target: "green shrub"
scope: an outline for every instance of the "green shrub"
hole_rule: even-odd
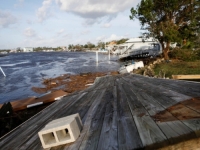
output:
[[[170,77],[170,79],[172,75],[179,75],[183,74],[181,75],[196,74],[200,74],[200,61],[191,62],[177,61],[173,62],[173,61],[169,63],[162,63],[155,66],[154,71],[156,75],[159,75],[160,70],[161,71],[165,73],[166,77]]]
[[[193,61],[200,60],[200,50],[184,49],[174,49],[170,51],[169,55],[171,59],[177,59],[185,61]]]

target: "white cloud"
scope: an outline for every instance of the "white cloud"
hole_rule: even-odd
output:
[[[111,26],[111,24],[110,23],[106,23],[102,25],[102,28],[110,28]]]
[[[9,25],[17,23],[17,18],[15,16],[8,12],[4,12],[0,10],[0,26],[4,27],[4,28],[9,26]]]
[[[81,32],[81,35],[84,35],[89,34],[90,31],[89,30],[85,30]]]
[[[72,39],[73,37],[71,34],[67,33],[68,34],[65,34],[61,37],[65,38],[69,38]]]
[[[88,18],[90,19],[86,19],[83,23],[84,26],[92,25],[97,22],[98,22],[98,19]]]
[[[127,1],[121,0],[80,0],[82,1],[78,0],[55,0],[56,2],[59,6],[61,10],[72,13],[87,19],[86,22],[86,24],[92,24],[100,18],[104,17],[108,17],[110,20],[120,12],[121,12],[130,8],[137,5],[140,0],[125,0]]]
[[[64,33],[66,31],[63,29],[60,30],[56,33],[59,35]]]
[[[24,35],[28,37],[35,37],[36,35],[35,29],[34,31],[32,28],[26,28],[24,31]]]
[[[44,0],[42,4],[42,8],[41,6],[37,11],[37,15],[39,23],[40,22],[42,22],[51,16],[51,15],[50,11],[48,11],[50,6],[52,2],[52,0]]]
[[[24,0],[18,0],[18,3],[13,6],[17,7],[15,8],[23,6],[23,4]]]
[[[33,22],[33,21],[29,19],[25,21],[28,23],[26,24],[32,24]]]

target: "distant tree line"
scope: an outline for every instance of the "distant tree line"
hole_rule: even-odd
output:
[[[37,47],[32,49],[37,52],[37,51],[50,50],[58,51],[62,49],[61,47],[55,47],[57,48],[49,47]]]
[[[68,50],[72,50],[81,51],[87,49],[87,50],[91,50],[95,48],[96,49],[105,49],[105,46],[109,44],[111,42],[115,42],[116,44],[120,44],[124,43],[129,39],[125,38],[121,38],[123,39],[113,41],[105,42],[107,43],[100,41],[96,44],[96,45],[90,42],[87,42],[87,43],[83,45],[79,44],[73,45],[75,44],[69,44],[68,46]],[[57,48],[49,47],[36,47],[32,49],[34,50],[33,51],[37,52],[46,50],[50,50],[59,51],[64,49],[61,47],[55,47]],[[18,52],[22,52],[23,50],[23,48],[17,47],[16,50]],[[3,51],[1,52],[5,51],[9,53],[12,50],[8,49],[1,49],[0,51]]]
[[[109,44],[111,42],[113,42],[111,41],[109,42],[105,42],[107,43],[100,41],[96,44],[96,45],[90,42],[85,43],[87,44],[82,45],[78,44],[74,45],[73,44],[69,44],[68,49],[71,50],[82,50],[86,49],[91,50],[94,48],[99,49],[105,49],[105,46]],[[124,43],[129,39],[125,38],[121,38],[123,39],[117,40],[114,41],[116,44],[120,44]]]

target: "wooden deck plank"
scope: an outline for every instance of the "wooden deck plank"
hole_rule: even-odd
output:
[[[9,146],[15,145],[16,149],[19,146],[23,145],[26,141],[28,141],[31,136],[32,138],[34,134],[38,134],[36,133],[43,128],[47,123],[53,119],[57,119],[55,118],[53,118],[52,115],[55,115],[62,111],[62,109],[59,109],[63,107],[63,105],[59,105],[65,101],[57,101],[57,102],[52,105],[51,105],[29,120],[23,123],[19,128],[21,128],[21,130],[16,130],[16,132],[13,132],[12,135],[8,136],[9,137],[1,141],[2,143],[2,147],[4,146],[3,143],[9,141],[10,145],[5,145],[8,146],[7,148],[5,147],[6,150]],[[85,95],[86,94],[81,94],[83,95],[79,95],[70,97],[72,99],[76,97],[78,101],[81,97]],[[67,105],[69,105],[76,102],[77,101],[66,101]],[[16,137],[19,137],[17,138],[21,141],[20,142],[17,140],[11,140],[11,141],[9,140]],[[24,129],[25,131],[25,132],[23,131]],[[0,145],[1,147],[1,142]],[[67,103],[68,102],[70,103]],[[19,131],[21,132],[18,132]]]
[[[158,121],[156,122],[159,127],[161,128],[164,133],[168,138],[170,142],[170,143],[174,143],[179,142],[183,140],[188,140],[192,138],[194,138],[197,136],[193,133],[195,132],[192,130],[187,126],[179,120],[174,115],[169,112],[168,111],[168,115],[166,115],[170,117],[174,117],[174,121],[170,121],[162,122]],[[143,104],[150,114],[152,116],[156,115],[156,113],[162,112],[164,108],[155,101],[154,98],[147,94],[142,92],[141,95],[142,104]],[[151,105],[151,107],[148,106],[149,102]],[[156,108],[156,110],[151,108],[152,107]],[[144,100],[145,98],[145,102]]]
[[[115,86],[113,88],[113,92],[110,92],[109,99],[107,99],[108,101],[106,108],[106,112],[104,118],[103,126],[101,131],[100,140],[99,138],[98,148],[96,149],[100,150],[104,149],[109,150],[109,149],[116,150],[118,149],[118,145],[117,140],[118,142],[117,131],[118,131],[117,124],[117,90]]]
[[[84,90],[85,91],[91,91],[95,89],[99,88],[99,86],[105,81],[101,79],[106,77],[100,77],[102,78],[98,77],[95,79],[95,80],[93,85]]]
[[[83,103],[81,102],[77,102],[75,103],[74,101],[74,104],[75,106],[71,107],[73,106],[69,107],[70,109],[65,108],[68,110],[66,114],[65,110],[64,112],[63,109],[66,107],[62,107],[61,111],[62,110],[62,111],[63,112],[59,113],[59,117],[64,117],[64,116],[72,114],[74,110],[75,110],[74,114],[75,113],[77,113],[77,111],[80,113],[81,118],[82,116],[81,117],[82,113],[84,112],[80,110],[80,112],[78,109],[77,110],[74,108],[76,108],[77,105],[77,107],[78,108],[82,108],[83,107],[78,106],[80,103]],[[37,139],[36,143],[37,143],[39,139]],[[90,101],[91,101],[91,99],[87,99]],[[56,119],[57,119],[57,117],[53,118]],[[85,97],[81,98],[84,99],[84,98]],[[85,110],[87,110],[86,108]]]
[[[100,79],[101,80],[99,85],[97,85],[99,86],[95,88],[97,89],[101,89],[107,86],[104,86],[110,83],[108,82],[109,78],[108,76],[107,76],[105,76]]]
[[[128,105],[125,94],[122,90],[122,88],[118,81],[117,87],[117,91],[118,95],[117,94],[118,112],[118,139],[119,149],[135,149],[142,148],[143,146],[142,142],[139,135],[138,131],[132,116],[131,111]]]
[[[80,105],[78,109],[82,108],[87,111],[89,112],[81,113],[83,115],[79,115],[82,117],[80,118],[85,118],[88,120],[85,120],[89,122],[91,121],[86,118],[88,118],[88,114],[89,116],[92,112],[93,113],[94,110],[90,108],[95,108],[93,107],[98,106],[100,99],[103,95],[105,92],[105,90],[100,90],[102,91],[98,91],[98,93],[97,93],[93,91],[94,93],[92,97],[90,97],[91,99],[90,98],[91,101],[89,105],[90,105],[89,109],[87,105],[82,106],[84,105],[81,106],[80,108]],[[81,132],[81,135],[80,136],[76,142],[77,143],[71,143],[66,145],[62,145],[61,148],[66,149],[78,149],[80,145],[81,141],[82,142],[84,135],[85,137],[85,131],[86,129],[84,126],[83,129]],[[86,126],[84,125],[88,123],[84,121],[83,121],[82,120],[83,125]],[[87,99],[84,100],[87,101]],[[57,147],[54,148],[57,149]],[[76,110],[75,107],[74,109]]]
[[[196,133],[196,136],[200,136],[200,130],[199,119],[194,119],[190,120],[179,120],[183,123],[192,130],[193,130],[194,133]],[[159,100],[163,99],[162,98],[162,95],[160,95],[161,97],[156,101],[166,109],[170,106],[169,105],[165,105],[165,103]],[[153,95],[154,99],[158,99],[156,98],[159,97],[158,91],[157,93],[156,91],[156,96],[155,94]],[[145,92],[150,94],[150,95],[153,93],[145,90]],[[189,95],[191,96],[196,93],[197,92],[191,94],[190,92]],[[194,83],[198,85],[200,84],[196,83]],[[143,89],[146,89],[146,87],[144,88],[143,86]],[[180,89],[181,89],[181,85],[179,88]],[[137,86],[138,88],[138,85],[134,85]],[[178,87],[176,84],[177,88],[178,89]],[[178,81],[181,82],[183,81]],[[157,91],[156,89],[154,90]],[[135,83],[135,80],[134,81]]]
[[[200,98],[194,98],[190,99],[186,101],[181,102],[181,104],[199,113],[200,113]]]
[[[90,105],[91,102],[93,102],[93,100],[91,100],[95,94],[95,91],[85,94],[83,97],[82,96],[80,100],[75,103],[72,104],[74,105],[67,105],[67,106],[66,108],[64,104],[62,105],[63,107],[61,109],[62,111],[58,113],[56,113],[56,116],[50,116],[55,118],[57,118],[55,119],[60,118],[73,114],[74,114],[78,112],[81,118],[84,116],[85,112],[86,111],[87,111],[89,106],[87,105]],[[37,136],[34,142],[33,140],[33,143],[37,143],[39,140],[39,139]],[[71,101],[75,101],[77,100],[71,99]],[[24,146],[27,145],[29,144],[24,144]],[[82,111],[83,110],[85,111]]]
[[[172,75],[172,78],[175,79],[200,79],[200,75]]]
[[[180,102],[184,100],[190,99],[192,97],[175,91],[170,90],[172,89],[168,89],[168,88],[163,86],[156,82],[149,82],[149,80],[145,80],[149,78],[146,78],[142,79],[144,80],[137,79],[139,78],[134,78],[134,81],[132,76],[129,76],[125,79],[129,81],[129,82],[133,82],[139,86],[143,86],[142,87],[143,90],[147,90],[152,92],[152,94],[155,93],[159,93],[166,97],[167,97],[176,101],[176,102]]]
[[[155,122],[150,116],[146,109],[144,107],[138,96],[140,95],[135,93],[138,93],[136,92],[131,90],[129,84],[121,80],[122,84],[123,82],[122,87],[125,92],[129,94],[126,94],[126,95],[128,102],[130,108],[134,119],[135,121],[144,147],[155,148],[156,148],[163,145],[167,145],[168,143],[167,137],[166,137]]]
[[[191,82],[150,78],[137,75],[119,75],[114,77],[106,76],[102,78],[94,85],[83,91],[77,92],[65,97],[64,100],[58,101],[54,103],[21,125],[14,131],[0,139],[0,145],[1,149],[11,149],[14,147],[17,149],[42,149],[40,141],[37,132],[43,128],[49,121],[79,112],[84,125],[79,138],[73,143],[51,148],[52,150],[67,149],[65,150],[82,149],[120,149],[149,148],[155,147],[159,144],[163,146],[167,144],[169,140],[179,142],[200,136],[200,118],[186,120],[182,120],[173,113],[177,112],[166,112],[167,116],[174,117],[174,121],[158,122],[153,116],[158,113],[166,110],[170,107],[179,103],[187,107],[188,111],[194,111],[199,114],[199,109],[196,109],[193,105],[189,106],[182,100],[200,96],[200,84]]]
[[[111,89],[106,89],[106,91],[104,95],[103,96],[100,101],[101,101],[95,112],[93,112],[91,120],[91,123],[89,129],[86,134],[81,144],[79,149],[82,150],[92,150],[97,149],[100,135],[103,123],[105,112],[106,105],[109,98],[110,90]]]
[[[104,90],[100,90],[100,92],[98,92],[98,95],[97,93],[94,101],[88,111],[85,118],[86,118],[84,124],[83,123],[83,128],[81,132],[80,136],[77,140],[76,143],[72,144],[67,147],[65,147],[66,150],[70,150],[79,149],[81,144],[85,137],[87,132],[88,132],[90,128],[93,115],[93,113],[95,113],[96,112],[98,107],[99,107],[101,100],[101,99],[105,93],[106,89],[102,89]]]
[[[143,91],[149,94],[150,96],[151,94],[154,98],[159,97],[159,101],[158,101],[160,104],[166,106],[164,107],[169,107],[177,103],[178,103],[178,102],[170,97],[164,95],[163,92],[167,92],[167,90],[163,88],[162,89],[159,87],[157,87],[151,84],[146,82],[147,83],[143,83],[143,81],[140,82],[136,80],[135,79],[133,83],[132,81],[132,85],[137,87],[141,89]],[[131,80],[126,80],[129,81]]]
[[[199,118],[197,119],[183,120],[182,122],[194,131],[197,137],[200,137],[200,119]]]
[[[194,82],[179,80],[164,79],[156,78],[146,77],[139,75],[131,75],[132,78],[136,79],[141,81],[144,80],[149,83],[151,83],[159,86],[163,86],[163,87],[173,91],[177,91],[176,92],[184,94],[189,96],[196,97],[200,97],[200,83],[198,82]]]
[[[184,139],[185,140],[190,139],[196,137],[193,131],[188,127],[176,118],[170,113],[168,111],[168,116],[173,117],[175,121],[171,122],[165,122],[159,123],[161,122],[156,122],[159,127],[167,137],[170,141],[171,143],[176,142],[178,142]],[[134,85],[130,84],[131,89],[132,89],[134,94],[136,94],[138,99],[148,112],[151,115],[149,116],[154,116],[155,114],[164,110],[165,110],[165,107],[164,107],[157,102],[158,101],[161,99],[158,97],[156,97],[157,100],[150,95],[140,90]],[[127,88],[126,92],[128,90]]]
[[[62,111],[61,107],[63,107],[63,105],[58,105],[56,109],[55,108],[48,111],[49,112],[44,113],[36,118],[38,118],[38,120],[33,123],[33,122],[31,123],[36,125],[34,126],[27,126],[28,129],[26,129],[26,133],[22,133],[17,137],[19,138],[21,137],[22,138],[21,140],[21,144],[20,146],[16,140],[16,143],[13,143],[17,149],[18,148],[28,146],[26,143],[31,140],[35,142],[38,142],[39,140],[39,136],[38,138],[37,134],[46,124],[52,120],[57,119],[57,115],[61,113]],[[76,98],[74,95],[71,99]],[[71,104],[75,103],[75,102],[74,100]],[[77,97],[81,98],[81,97],[77,95]],[[28,135],[28,137],[24,135],[24,134]]]

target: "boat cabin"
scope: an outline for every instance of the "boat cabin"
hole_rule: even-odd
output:
[[[140,57],[155,56],[160,55],[162,52],[162,47],[159,41],[156,40],[152,38],[147,39],[137,38],[131,38],[123,44],[118,45],[114,51],[113,50],[113,54],[118,55],[120,59],[128,57]]]

